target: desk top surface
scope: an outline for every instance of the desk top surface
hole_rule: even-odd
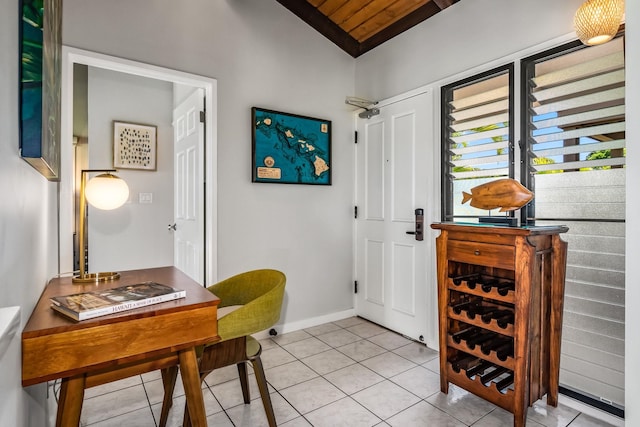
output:
[[[75,285],[70,277],[54,279],[45,288],[22,333],[22,383],[26,386],[57,378],[62,378],[90,372],[115,370],[126,364],[137,363],[174,355],[179,351],[218,340],[216,314],[220,299],[174,267],[163,267],[122,272],[119,280],[97,284]],[[186,290],[186,298],[174,300],[77,322],[66,317],[51,308],[50,297],[98,289],[107,289],[147,281],[153,281]]]
[[[123,271],[119,280],[98,283],[80,284],[72,283],[71,277],[53,279],[47,284],[22,333],[22,339],[74,330],[88,328],[140,318],[214,305],[218,306],[220,299],[175,267],[160,267],[147,269]],[[161,303],[77,322],[57,312],[51,308],[50,297],[113,288],[130,284],[140,283],[146,281],[153,281],[186,291],[186,298]]]

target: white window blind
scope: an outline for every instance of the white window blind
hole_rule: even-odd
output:
[[[529,188],[535,192],[535,199],[527,209],[527,218],[536,220],[536,224],[563,224],[569,226],[569,233],[562,236],[568,243],[568,251],[560,382],[562,386],[622,409],[624,401],[624,367],[625,179],[624,39],[620,37],[604,45],[553,53],[523,60],[524,80],[526,86],[524,131],[526,167],[523,175]]]
[[[531,121],[533,129],[530,136],[530,163],[533,173],[584,170],[621,167],[625,164],[624,149],[625,144],[624,97],[625,85],[623,40],[619,38],[608,44],[581,50],[542,62],[535,65],[535,75],[529,81],[531,101]]]
[[[444,107],[443,138],[443,170],[446,176],[443,183],[445,198],[450,203],[444,203],[444,219],[450,220],[454,217],[485,216],[487,212],[461,204],[462,192],[488,181],[503,177],[509,177],[513,175],[512,161],[513,157],[512,142],[512,66],[507,66],[443,88]]]

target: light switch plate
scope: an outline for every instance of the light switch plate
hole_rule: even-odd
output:
[[[153,202],[153,193],[139,193],[139,203],[142,204],[149,204]]]

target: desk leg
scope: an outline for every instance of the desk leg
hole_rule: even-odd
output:
[[[62,379],[57,412],[56,427],[78,427],[80,423],[81,410],[84,396],[85,382],[86,377],[83,375]]]
[[[179,351],[179,358],[180,370],[185,392],[188,409],[192,427],[207,427],[206,417],[200,379],[199,376],[199,371],[195,349],[190,349]]]

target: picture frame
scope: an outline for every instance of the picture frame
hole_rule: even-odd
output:
[[[19,148],[20,156],[46,178],[51,181],[60,181],[61,113],[62,20],[62,0],[21,0],[19,4],[20,12],[19,39]]]
[[[331,121],[329,120],[282,112],[252,106],[251,112],[252,118],[252,182],[263,183],[272,183],[318,185],[331,185],[332,168],[331,149]]]
[[[157,167],[157,126],[132,123],[121,121],[113,121],[113,165],[115,169],[133,169],[140,170],[155,171]]]

